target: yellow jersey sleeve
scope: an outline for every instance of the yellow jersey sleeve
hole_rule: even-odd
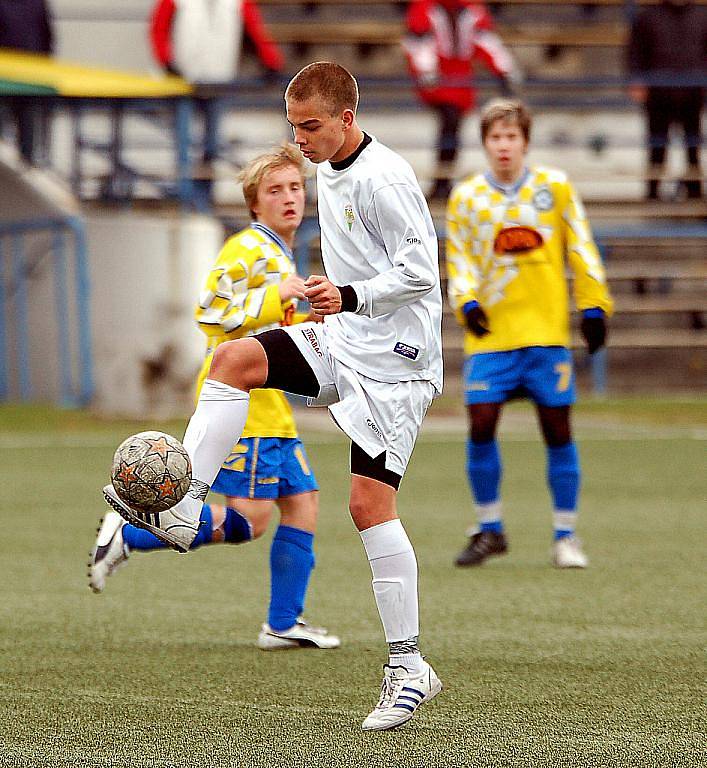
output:
[[[278,324],[284,317],[284,308],[279,295],[279,283],[293,271],[293,266],[288,259],[283,260],[270,250],[276,249],[257,235],[249,235],[247,230],[226,242],[214,266],[207,276],[195,315],[201,329],[207,336],[224,336],[228,339],[242,338],[268,325]]]
[[[254,335],[265,330],[279,327],[285,319],[287,309],[293,302],[281,302],[279,291],[280,283],[295,271],[294,263],[275,242],[249,227],[229,239],[222,249],[214,266],[206,277],[195,312],[195,319],[207,339],[206,355],[197,381],[197,396],[208,373],[215,350],[222,342]],[[251,391],[249,411],[242,437],[297,437],[297,429],[289,402],[281,391],[272,389],[256,389]]]
[[[479,283],[479,272],[472,253],[473,241],[470,230],[469,208],[473,203],[473,198],[464,187],[460,186],[454,189],[448,201],[446,216],[446,271],[448,299],[458,321],[463,325],[465,324],[462,310],[465,304],[478,299],[477,290]]]
[[[569,180],[565,185],[562,217],[564,225],[564,237],[568,263],[574,275],[574,293],[576,308],[580,310],[597,307],[603,310],[608,317],[613,313],[613,302],[609,294],[603,262],[593,239],[589,223],[582,203]]]

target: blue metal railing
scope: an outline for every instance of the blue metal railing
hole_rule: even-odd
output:
[[[82,221],[76,217],[40,218],[0,223],[0,402],[11,397],[10,371],[16,369],[17,395],[21,401],[30,401],[33,392],[29,335],[31,316],[29,304],[31,272],[26,246],[26,237],[40,233],[49,233],[51,237],[50,259],[52,259],[57,331],[57,353],[59,372],[59,392],[61,404],[68,407],[87,404],[93,395],[93,378],[90,321],[90,290],[85,229]],[[69,253],[73,256],[74,287],[73,292],[75,309],[73,313],[69,284]],[[8,327],[12,325],[13,350],[10,349]],[[72,338],[75,342],[77,363],[73,365]],[[73,249],[68,248],[67,235],[73,239]],[[72,334],[72,314],[76,315]],[[3,275],[10,274],[10,280],[3,279]]]

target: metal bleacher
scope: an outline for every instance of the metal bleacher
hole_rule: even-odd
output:
[[[567,170],[583,195],[607,268],[618,311],[611,326],[608,368],[612,388],[631,389],[637,380],[675,389],[705,386],[705,346],[707,210],[703,201],[684,201],[679,196],[648,204],[641,199],[645,178],[642,116],[627,97],[623,60],[628,25],[637,8],[655,0],[595,0],[587,2],[556,0],[490,0],[499,33],[519,61],[526,76],[524,96],[536,113],[532,160],[556,163]],[[169,103],[182,105],[181,120],[157,108],[160,96],[131,99],[109,94],[93,99],[50,94],[58,105],[57,136],[66,135],[65,151],[56,151],[54,168],[69,178],[84,206],[148,206],[171,210],[208,207],[228,225],[242,226],[249,218],[234,181],[233,171],[247,158],[288,135],[282,116],[282,82],[266,84],[252,61],[246,59],[239,81],[201,92],[200,97],[214,100],[223,112],[217,161],[208,169],[200,162],[203,140],[187,89],[170,94]],[[433,167],[435,120],[417,101],[400,45],[406,4],[380,0],[257,0],[271,32],[284,50],[290,74],[313,59],[334,58],[357,74],[362,90],[362,116],[368,129],[409,159],[425,188]],[[148,0],[132,0],[125,6],[90,10],[93,25],[141,25],[147,38]],[[483,160],[476,136],[476,117],[467,119],[458,173],[475,171]],[[460,361],[461,333],[450,314],[445,315],[446,356],[451,380]],[[318,238],[313,217],[300,243],[301,258],[317,262]],[[477,81],[480,101],[498,92],[495,80],[481,73]],[[670,162],[666,173],[674,191],[679,194],[680,163]],[[444,242],[444,206],[433,201],[432,212]],[[63,23],[83,20],[86,3]],[[70,110],[81,104],[81,131]]]

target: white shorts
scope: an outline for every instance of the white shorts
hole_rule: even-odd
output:
[[[422,422],[435,394],[435,389],[431,382],[423,380],[411,380],[394,383],[382,382],[366,377],[332,357],[328,350],[326,325],[322,323],[307,323],[281,328],[290,336],[313,371],[320,386],[319,396],[308,400],[310,406],[327,406],[336,424],[361,448],[373,459],[385,451],[386,455],[385,468],[402,476],[410,459]]]

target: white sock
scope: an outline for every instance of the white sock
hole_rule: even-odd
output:
[[[192,463],[192,478],[211,486],[215,479],[224,461],[240,438],[247,417],[250,397],[248,393],[217,381],[206,378],[203,384],[196,409],[187,427],[183,441]]]
[[[486,524],[493,524],[502,525],[502,509],[501,500],[483,504],[474,503],[474,507],[478,523],[469,527],[466,532],[466,536],[470,537],[477,533],[481,530],[481,525]]]
[[[400,520],[396,519],[382,523],[360,532],[373,575],[373,591],[387,642],[403,648],[409,640],[411,646],[403,652],[391,652],[390,665],[403,665],[411,672],[422,671],[422,658],[416,646],[419,633],[419,623],[417,581],[417,563],[413,548]]]

